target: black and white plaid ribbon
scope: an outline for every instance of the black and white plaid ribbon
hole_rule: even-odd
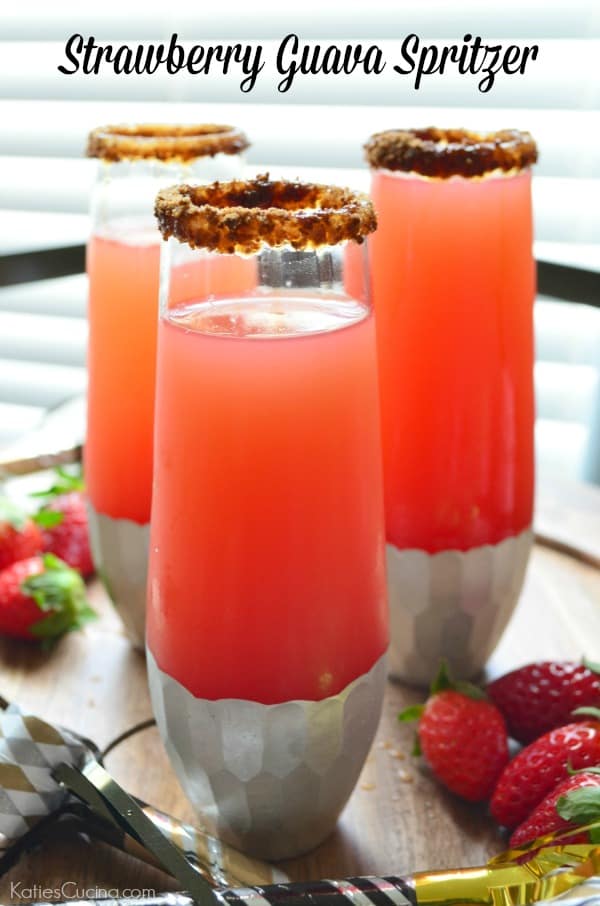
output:
[[[268,884],[287,879],[287,875],[270,864],[246,856],[197,827],[193,827],[130,797],[101,766],[95,756],[101,757],[94,743],[10,704],[0,712],[0,862],[5,858],[4,868],[18,851],[18,845],[36,825],[58,812],[82,814],[73,795],[81,798],[79,787],[86,782],[100,808],[100,813],[88,810],[88,825],[94,828],[100,838],[149,862],[158,861],[191,892],[206,891],[206,881],[213,885]],[[109,784],[112,801],[109,807],[89,781],[90,771],[102,775],[102,781]],[[133,828],[132,812],[137,814],[141,827]],[[77,782],[65,783],[64,775],[70,773]],[[87,806],[94,805],[83,796]]]
[[[59,809],[69,794],[56,781],[52,775],[53,770],[63,762],[77,767],[90,750],[75,734],[51,724],[34,715],[28,714],[12,704],[5,710],[0,712],[0,853],[8,849],[38,822]]]

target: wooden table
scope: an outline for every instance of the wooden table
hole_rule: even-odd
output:
[[[441,789],[423,766],[410,756],[413,730],[395,720],[399,709],[422,698],[415,690],[389,683],[379,731],[357,787],[333,835],[310,855],[283,864],[291,877],[301,879],[375,873],[405,873],[418,869],[478,864],[503,848],[505,841],[481,807],[469,806]],[[600,661],[600,489],[570,485],[555,485],[540,492],[536,526],[544,544],[537,543],[529,568],[524,593],[510,625],[488,665],[491,676],[536,658],[590,656]],[[0,693],[24,707],[91,737],[102,747],[125,730],[151,716],[143,658],[130,647],[100,586],[94,582],[89,590],[102,618],[83,632],[69,635],[49,654],[10,640],[0,641]],[[105,845],[58,832],[41,849],[26,856],[0,880],[1,903],[24,902],[10,884],[55,886],[65,880],[76,881],[78,888],[144,888],[156,891],[178,889],[171,878]],[[128,790],[177,817],[193,821],[192,813],[171,770],[155,728],[150,727],[121,744],[107,757],[107,767]]]

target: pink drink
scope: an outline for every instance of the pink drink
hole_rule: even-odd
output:
[[[520,592],[531,543],[534,478],[533,309],[535,270],[532,256],[531,165],[538,155],[532,137],[509,129],[488,135],[432,128],[421,130],[393,130],[375,135],[366,146],[372,170],[372,197],[379,217],[371,247],[382,416],[388,579],[392,629],[391,670],[410,682],[428,684],[444,657],[456,676],[472,676],[483,667],[513,611]]]
[[[398,547],[436,551],[494,544],[531,526],[533,495],[533,324],[534,268],[531,254],[532,234],[529,172],[494,178],[433,180],[375,170],[371,194],[378,212],[379,228],[372,241],[372,261],[378,333],[388,540]]]
[[[152,452],[160,239],[155,228],[144,231],[130,229],[126,239],[118,232],[92,235],[88,249],[87,267],[90,281],[88,366],[89,374],[88,405],[88,423],[85,456],[86,483],[90,501],[98,513],[143,524],[149,522],[152,484]]]
[[[85,464],[91,544],[95,567],[120,615],[134,646],[144,649],[148,549],[152,487],[154,402],[158,308],[160,236],[152,213],[157,190],[176,182],[203,183],[239,173],[241,163],[240,154],[248,144],[244,135],[234,127],[214,124],[144,124],[109,125],[95,129],[88,136],[87,154],[98,159],[97,178],[91,200],[93,227],[88,249],[87,267],[89,278],[88,424],[85,451]]]
[[[378,411],[373,318],[358,301],[277,292],[211,304],[188,302],[170,308],[159,327],[156,427],[157,446],[151,548],[148,644],[160,668],[202,699],[238,698],[268,704],[296,699],[319,700],[337,693],[358,676],[367,672],[387,648],[387,612],[385,607]]]
[[[288,858],[313,848],[331,831],[358,778],[377,728],[385,685],[388,620],[385,591],[383,500],[376,353],[364,240],[376,225],[368,198],[330,187],[260,178],[202,187],[178,186],[158,194],[156,205],[158,224],[165,238],[158,341],[154,479],[150,552],[147,645],[148,675],[157,726],[183,788],[209,828],[242,851],[268,859]]]

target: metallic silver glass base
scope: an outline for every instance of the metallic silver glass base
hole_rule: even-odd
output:
[[[521,590],[533,538],[531,528],[517,535],[506,539],[495,545],[486,545],[465,551],[449,550],[433,554],[417,549],[399,549],[391,544],[387,545],[388,594],[391,620],[390,673],[394,677],[416,685],[428,685],[438,670],[441,658],[445,658],[455,679],[473,677],[482,669],[499,640],[513,612]]]
[[[236,699],[212,701],[196,698],[182,685],[159,668],[149,649],[147,655],[151,696],[158,727],[176,773],[188,798],[214,834],[247,853],[265,859],[291,858],[314,848],[330,833],[359,776],[376,731],[380,715],[387,670],[385,655],[365,674],[357,678],[339,694],[320,701],[292,701],[271,705]]]
[[[150,527],[149,523],[141,525],[130,520],[113,518],[97,512],[88,500],[88,514],[92,554],[95,566],[123,622],[128,635],[135,647],[144,650],[145,637],[146,589]]]

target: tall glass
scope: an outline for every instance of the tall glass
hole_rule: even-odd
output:
[[[532,539],[534,401],[533,396],[533,308],[535,276],[532,254],[531,165],[536,159],[535,143],[527,133],[509,132],[481,135],[458,130],[427,130],[379,132],[365,146],[372,169],[372,197],[380,224],[371,244],[381,392],[386,515],[388,582],[392,631],[390,661],[392,673],[412,683],[428,683],[444,656],[457,676],[469,677],[481,670],[511,616],[521,588]]]
[[[144,646],[146,582],[152,478],[152,448],[160,240],[153,217],[153,199],[160,188],[179,180],[199,182],[238,175],[242,167],[241,153],[248,144],[243,134],[229,126],[201,125],[193,126],[139,125],[102,127],[89,135],[88,154],[99,159],[98,175],[92,202],[93,231],[88,245],[87,266],[89,278],[88,413],[85,466],[94,561],[135,645]]]
[[[246,851],[267,858],[292,857],[315,846],[330,832],[358,777],[378,723],[384,685],[388,628],[385,590],[383,508],[375,340],[363,238],[375,227],[372,207],[365,197],[328,187],[259,179],[197,188],[179,187],[158,194],[157,214],[163,237],[171,237],[162,259],[155,436],[155,466],[149,575],[148,666],[155,715],[171,761],[192,804],[221,837]]]

